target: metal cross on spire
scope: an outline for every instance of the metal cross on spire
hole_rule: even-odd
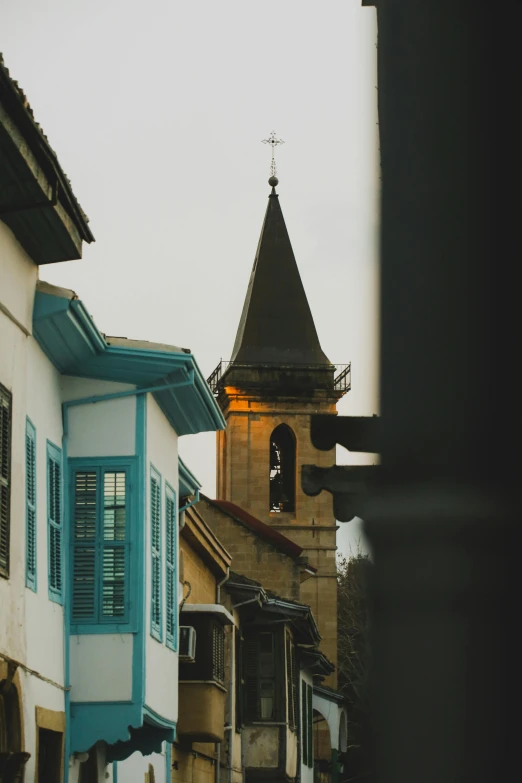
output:
[[[275,149],[277,146],[286,143],[281,139],[277,138],[275,131],[272,131],[269,137],[263,140],[262,139],[262,143],[269,144],[272,150],[271,169],[271,177],[277,177],[276,165],[275,158]]]

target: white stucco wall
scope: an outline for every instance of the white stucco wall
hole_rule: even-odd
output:
[[[137,751],[124,761],[117,763],[117,767],[118,783],[143,783],[145,777],[145,773],[149,771],[149,764],[154,768],[154,777],[155,783],[167,783],[165,742],[163,745],[163,753],[154,753],[147,756],[143,756]]]
[[[35,710],[37,706],[64,713],[64,657],[63,608],[48,598],[48,566],[46,444],[48,438],[61,449],[62,432],[59,376],[32,336],[32,314],[38,270],[17,242],[10,230],[0,220],[0,381],[12,394],[11,495],[10,569],[8,579],[0,578],[0,651],[22,664],[17,671],[20,683],[24,749],[31,754],[25,769],[25,780],[35,780],[36,740]],[[26,499],[25,438],[27,414],[36,428],[36,455],[37,593],[26,587]],[[24,666],[35,671],[30,674]]]
[[[61,684],[64,684],[64,644],[63,607],[48,598],[48,575],[47,470],[47,442],[51,441],[57,448],[62,449],[62,422],[59,374],[34,340],[30,339],[28,343],[27,386],[27,413],[36,429],[37,536],[37,592],[25,589],[26,613],[26,629],[28,664],[33,668],[44,673]],[[62,508],[62,526],[66,525],[66,510]],[[65,479],[65,465],[63,465],[63,478]],[[24,545],[24,567],[25,563],[25,549]]]
[[[72,635],[70,639],[71,693],[71,701],[76,702],[130,701],[132,697],[132,670],[133,634],[84,634],[80,635]]]
[[[118,399],[69,407],[68,412],[69,433],[68,440],[68,457],[80,457],[130,456],[135,454],[136,401],[135,395]],[[71,400],[119,392],[134,388],[132,385],[67,376],[63,376],[61,382],[63,400]]]
[[[145,572],[146,576],[146,676],[145,701],[148,707],[164,718],[177,721],[178,711],[178,655],[165,646],[166,549],[165,544],[165,483],[168,482],[177,494],[178,486],[178,437],[152,396],[148,394],[146,399],[147,433],[147,495],[146,548]],[[151,549],[150,530],[150,469],[152,464],[161,477],[162,550],[163,642],[159,642],[150,635],[151,581],[150,572],[151,564],[150,553]]]
[[[313,708],[319,712],[325,719],[330,729],[330,740],[332,749],[339,749],[339,737],[340,717],[341,711],[339,705],[335,702],[329,700],[315,693],[313,695]]]
[[[0,271],[1,275],[0,298],[1,305],[9,311],[25,328],[28,332],[32,333],[32,316],[35,288],[38,275],[38,268],[19,244],[11,230],[0,219]],[[5,346],[2,341],[2,351]]]

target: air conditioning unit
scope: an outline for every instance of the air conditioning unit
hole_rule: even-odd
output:
[[[195,662],[196,648],[196,631],[194,627],[188,626],[180,626],[179,631],[179,660],[187,663],[191,663]]]

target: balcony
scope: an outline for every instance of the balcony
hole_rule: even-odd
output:
[[[317,364],[313,365],[295,364],[247,364],[221,360],[207,380],[209,387],[217,398],[227,385],[247,390],[254,389],[262,389],[267,391],[273,388],[281,388],[287,386],[293,391],[311,389],[321,390],[339,398],[349,391],[351,387],[351,364]]]
[[[224,738],[225,714],[225,696],[227,691],[220,683],[213,681],[186,681],[179,683],[179,717],[177,728],[180,739],[186,739],[195,742],[222,742]]]

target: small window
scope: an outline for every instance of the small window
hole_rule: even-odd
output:
[[[9,572],[10,524],[10,499],[11,477],[11,430],[12,408],[12,397],[9,391],[0,384],[0,575],[7,577]]]
[[[36,512],[36,430],[31,422],[27,417],[26,422],[26,586],[36,591],[37,545]]]
[[[274,429],[270,438],[270,469],[269,473],[270,491],[270,512],[295,512],[296,474],[296,454],[295,437],[291,429],[284,423]]]
[[[162,543],[161,528],[161,477],[151,466],[150,483],[150,507],[151,529],[151,635],[158,640],[162,640],[162,590],[161,547]]]
[[[284,706],[285,702],[283,669],[278,665],[280,656],[284,662],[283,635],[269,631],[260,631],[245,637],[243,645],[243,657],[245,718],[248,723],[259,721],[273,721],[285,718]],[[281,647],[278,653],[278,645],[279,641]]]
[[[176,624],[177,614],[177,581],[176,572],[177,554],[176,495],[173,489],[166,484],[165,494],[166,538],[166,644],[172,649],[177,650],[177,628]]]
[[[51,599],[61,603],[63,599],[63,562],[62,539],[62,462],[60,449],[48,442],[47,447],[47,506],[48,528],[48,552],[49,574],[49,595]]]
[[[194,626],[196,633],[196,654],[195,661],[191,663],[180,661],[179,668],[179,681],[214,681],[222,684],[225,679],[224,644],[224,627],[211,615],[202,615],[198,613],[183,612],[183,625]]]
[[[38,783],[55,783],[62,779],[63,733],[43,728],[38,728]]]
[[[224,658],[224,630],[222,626],[215,624],[212,628],[212,679],[219,682],[223,683],[225,679]]]

